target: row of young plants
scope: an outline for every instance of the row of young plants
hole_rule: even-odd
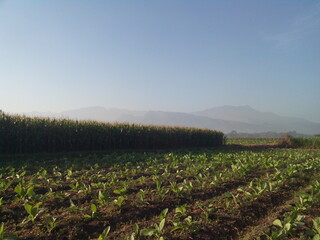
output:
[[[218,153],[211,150],[192,153],[142,153],[113,155],[86,156],[87,166],[81,164],[70,166],[71,158],[66,169],[60,161],[45,161],[46,167],[25,166],[21,168],[6,167],[0,168],[0,189],[1,209],[0,222],[6,237],[14,235],[23,239],[76,239],[155,239],[168,238],[183,239],[191,235],[198,236],[204,224],[214,226],[218,223],[214,214],[222,212],[231,216],[237,216],[240,210],[267,192],[275,192],[293,179],[302,177],[306,174],[317,170],[317,165],[312,164],[319,155],[317,151],[278,150],[259,152],[246,151],[230,153]],[[59,162],[59,166],[54,165]]]
[[[210,199],[211,201],[208,208],[204,207],[207,205],[200,201],[192,206],[188,206],[184,205],[176,207],[176,213],[173,217],[167,219],[167,222],[171,223],[171,227],[173,228],[170,232],[180,230],[179,238],[181,238],[181,234],[185,233],[186,237],[192,234],[196,231],[198,227],[204,224],[208,224],[208,216],[213,212],[219,210],[219,198],[221,201],[221,194],[218,198],[214,199]],[[227,204],[225,204],[223,211],[227,212],[231,210],[233,216],[236,209]],[[203,212],[203,215],[207,217],[205,221],[197,216],[193,216],[194,212]],[[176,214],[181,215],[182,210],[184,218],[179,220],[176,219]],[[230,193],[226,191],[225,195],[227,199]],[[189,207],[190,209],[189,213],[185,212]],[[292,169],[287,172],[295,172]],[[194,206],[198,206],[198,209],[194,209]],[[252,187],[250,183],[248,188]],[[249,200],[246,204],[250,204]],[[212,204],[213,201],[216,204]],[[201,210],[199,211],[199,205]],[[167,236],[171,236],[168,233]],[[236,205],[239,206],[239,204]],[[170,216],[170,213],[168,215]]]
[[[150,126],[146,125],[120,124],[103,123],[92,121],[76,121],[65,119],[35,118],[23,116],[0,113],[0,154],[25,153],[83,151],[125,149],[151,149],[172,148],[195,147],[212,147],[221,146],[224,140],[224,136],[222,132],[215,131],[207,129],[201,129],[181,127]]]
[[[286,211],[279,216],[272,223],[272,225],[262,231],[260,239],[285,239],[294,237],[298,237],[300,239],[311,239],[316,240],[320,239],[320,216],[319,212],[320,208],[320,176],[318,175],[316,179],[303,191],[299,192],[296,197],[294,202],[287,206]]]

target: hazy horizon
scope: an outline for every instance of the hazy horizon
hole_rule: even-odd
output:
[[[174,0],[154,1],[92,1],[58,0],[36,1],[0,0],[0,108],[6,112],[57,112],[94,106],[135,110],[146,110],[184,112],[192,112],[225,105],[238,106],[249,106],[259,111],[275,113],[279,115],[302,118],[319,123],[320,119],[320,47],[320,1],[208,1],[182,1]]]
[[[231,121],[240,122],[236,117],[236,114],[247,110],[255,112],[258,114],[274,114],[278,117],[285,117],[293,119],[297,119],[306,120],[310,122],[317,123],[319,124],[320,122],[314,121],[301,117],[283,115],[268,111],[261,111],[252,107],[248,105],[227,105],[215,106],[210,108],[204,109],[199,109],[195,111],[186,112],[180,111],[171,111],[152,109],[138,109],[120,108],[100,106],[91,106],[83,107],[72,109],[65,109],[61,111],[52,111],[42,112],[44,111],[15,112],[5,111],[5,113],[12,114],[17,114],[31,116],[51,117],[56,118],[64,117],[72,119],[79,119],[75,116],[71,117],[68,115],[69,113],[74,114],[78,111],[81,111],[81,113],[86,115],[89,118],[83,117],[78,120],[90,119],[98,121],[107,121],[109,119],[99,120],[99,116],[91,114],[94,109],[94,114],[100,113],[99,115],[104,113],[104,109],[105,111],[111,111],[115,110],[117,112],[121,113],[120,115],[127,111],[130,116],[130,113],[135,113],[141,116],[150,112],[169,113],[167,114],[174,113],[189,114],[197,116],[198,112],[214,110],[220,109],[223,112],[228,111],[232,108],[235,112],[235,115]],[[100,107],[103,111],[99,111]],[[218,120],[220,118],[212,118]],[[91,113],[87,112],[88,109]],[[293,128],[292,131],[296,131]]]

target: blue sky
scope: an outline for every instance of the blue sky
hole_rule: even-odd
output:
[[[249,105],[257,110],[274,112],[282,115],[301,117],[320,123],[320,1],[271,0],[265,1],[253,0],[249,1],[155,0],[120,1],[86,0],[0,0],[0,109],[10,112],[49,111],[60,111],[91,106],[99,106],[143,110],[155,110],[191,112],[222,105]]]

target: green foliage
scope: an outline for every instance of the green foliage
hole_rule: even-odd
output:
[[[100,202],[107,203],[105,202],[110,202],[111,200],[111,198],[107,195],[109,194],[99,191],[98,196],[98,201]]]
[[[86,218],[94,218],[98,216],[98,210],[96,204],[92,203],[90,207],[91,209],[91,215],[86,214],[85,217]]]
[[[10,163],[11,167],[0,167],[0,183],[5,182],[0,193],[4,205],[0,209],[0,220],[5,221],[6,235],[16,233],[26,240],[38,235],[40,238],[46,234],[49,238],[88,239],[119,239],[129,240],[174,239],[185,239],[190,236],[195,239],[200,239],[208,226],[215,232],[214,226],[221,226],[222,232],[235,233],[236,225],[240,233],[249,222],[254,223],[257,217],[263,219],[265,214],[270,219],[269,213],[281,205],[281,212],[277,213],[278,220],[266,230],[260,229],[270,239],[281,239],[294,238],[307,239],[318,238],[319,221],[314,218],[312,210],[320,207],[320,184],[318,179],[320,170],[320,154],[319,150],[293,149],[273,149],[254,151],[242,151],[226,149],[191,149],[173,151],[107,152],[61,154],[37,155],[21,155],[26,167],[21,167],[21,161],[16,165]],[[109,235],[109,228],[102,232],[107,223],[115,230]],[[43,202],[42,208],[36,205],[39,201]],[[25,216],[27,224],[20,224]],[[159,207],[168,209],[164,209],[160,214]],[[290,206],[282,206],[290,201]],[[59,221],[54,217],[48,214],[54,214]],[[232,223],[232,219],[240,219]]]
[[[9,188],[12,183],[12,181],[4,179],[1,179],[0,186],[0,192],[4,192],[5,191]]]
[[[319,149],[320,147],[320,138],[318,137],[308,138],[300,137],[296,137],[296,138],[291,136],[287,136],[285,140],[284,138],[284,141],[288,142],[291,146],[305,148],[312,148]]]
[[[164,240],[163,233],[164,235],[164,228],[166,221],[166,216],[168,212],[168,208],[165,208],[160,214],[158,219],[159,223],[160,224],[155,223],[153,228],[145,228],[140,231],[141,236],[152,236],[156,237],[157,240]]]
[[[57,227],[58,223],[56,220],[57,220],[56,218],[49,215],[50,216],[47,216],[45,220],[46,220],[47,225],[47,229],[50,234],[52,230]]]
[[[98,240],[107,240],[108,238],[107,237],[110,231],[110,226],[109,226],[105,228],[101,235],[99,235]]]
[[[114,203],[120,210],[124,202],[125,198],[123,196],[119,196],[118,198],[114,200]]]
[[[259,145],[274,144],[279,143],[280,139],[281,138],[265,138],[259,137],[255,138],[245,137],[226,137],[226,144],[252,145]]]
[[[36,204],[34,206],[27,204],[24,205],[24,207],[26,211],[29,215],[28,217],[32,220],[33,223],[40,212],[40,206],[42,203],[40,202]]]
[[[4,238],[4,224],[3,222],[0,226],[0,240],[3,240]]]
[[[224,136],[222,132],[210,130],[190,128],[140,125],[128,124],[113,124],[101,123],[93,121],[75,121],[63,119],[35,118],[15,115],[0,114],[0,153],[26,153],[49,152],[83,151],[117,149],[152,149],[171,148],[194,147],[212,147],[222,145]]]
[[[0,226],[0,240],[16,240],[20,239],[18,237],[14,235],[7,237],[4,236],[5,233],[4,224],[3,222]]]
[[[298,213],[292,213],[282,221],[279,219],[277,219],[273,221],[273,225],[277,227],[277,228],[273,230],[272,235],[272,239],[282,239],[287,236],[294,236],[295,233],[299,226],[303,226],[304,224],[303,219],[305,218],[301,215],[296,214]]]

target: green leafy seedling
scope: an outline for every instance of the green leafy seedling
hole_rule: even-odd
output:
[[[56,220],[56,218],[49,215],[49,216],[46,217],[47,227],[49,233],[51,233],[52,230],[57,227],[58,223]]]
[[[313,220],[313,226],[312,233],[313,237],[312,240],[320,240],[320,217],[319,217]]]
[[[0,240],[4,240],[4,224],[3,222],[0,226]]]
[[[12,236],[5,237],[4,234],[5,233],[4,228],[4,224],[3,222],[0,226],[0,240],[18,240],[18,237],[14,235]]]
[[[98,201],[101,202],[110,202],[111,200],[109,196],[108,197],[107,193],[102,193],[100,190],[98,196]]]
[[[0,192],[3,192],[7,190],[12,183],[12,181],[4,179],[2,179],[0,183]]]
[[[114,190],[114,193],[117,194],[121,195],[122,197],[124,195],[127,189],[126,187],[121,187],[123,188]]]
[[[39,208],[42,203],[40,202],[34,205],[34,206],[27,204],[24,205],[25,210],[26,210],[29,215],[29,217],[32,221],[33,223],[34,221],[40,212],[40,208]]]
[[[137,239],[139,239],[140,234],[139,227],[137,223],[135,223],[133,227],[133,231],[134,231],[127,240],[135,240],[137,236]]]
[[[96,204],[92,203],[91,206],[91,215],[86,214],[85,217],[88,218],[92,218],[96,217],[97,213],[97,208]]]
[[[187,207],[186,209],[187,205],[185,204],[180,206],[179,206],[175,209],[175,213],[180,216],[182,217],[186,217],[187,213]]]
[[[161,212],[158,221],[159,219],[159,224],[154,223],[154,228],[146,228],[141,230],[140,233],[143,236],[153,236],[157,237],[157,240],[164,240],[163,233],[164,228],[166,220],[165,218],[168,212],[168,207]]]
[[[140,189],[140,191],[138,193],[139,198],[141,202],[144,202],[146,195],[144,190],[142,189]]]
[[[122,206],[125,199],[123,196],[119,196],[118,198],[114,200],[115,205],[116,205],[120,210]]]
[[[18,194],[20,198],[24,198],[27,193],[27,191],[21,184],[20,182],[19,185],[18,183],[14,189],[14,193],[15,192]]]
[[[98,240],[107,240],[107,237],[110,231],[110,226],[109,226],[105,228],[101,235],[99,235]]]

